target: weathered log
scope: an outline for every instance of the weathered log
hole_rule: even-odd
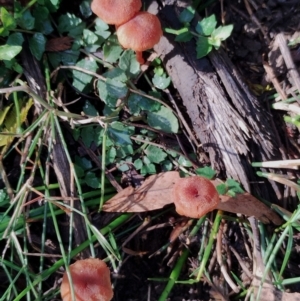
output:
[[[247,191],[268,199],[281,198],[281,194],[276,184],[266,185],[267,181],[257,178],[250,162],[255,161],[281,159],[277,139],[271,126],[270,116],[255,96],[251,93],[227,55],[222,49],[213,52],[203,59],[196,59],[196,46],[195,41],[184,43],[175,42],[175,35],[165,34],[160,42],[154,48],[164,63],[165,67],[181,97],[183,103],[190,118],[193,129],[205,152],[209,154],[212,167],[221,174],[239,181]],[[186,5],[188,1],[165,0],[163,9],[159,9],[156,1],[152,1],[148,9],[150,12],[158,14],[163,26],[177,29],[181,27],[177,17]]]

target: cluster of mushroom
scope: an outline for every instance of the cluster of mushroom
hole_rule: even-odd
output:
[[[208,179],[198,176],[191,176],[193,177],[182,178],[178,180],[175,184],[173,188],[173,200],[178,214],[193,218],[199,218],[203,216],[209,212],[217,208],[220,202],[219,195],[214,185]]]
[[[135,51],[137,60],[141,65],[145,62],[142,56],[142,52],[153,47],[154,45],[158,43],[162,35],[162,31],[161,24],[157,16],[147,12],[140,11],[142,4],[141,0],[93,0],[91,7],[92,11],[101,19],[108,24],[116,25],[116,32],[120,45],[126,49],[131,49]]]

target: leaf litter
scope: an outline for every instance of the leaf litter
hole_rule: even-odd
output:
[[[149,176],[141,186],[137,188],[130,186],[122,190],[104,204],[103,211],[110,212],[145,212],[163,208],[165,206],[173,203],[172,196],[172,190],[175,184],[180,178],[179,172],[175,171],[171,171],[169,172],[162,173],[155,175]],[[220,194],[221,202],[217,209],[228,212],[242,214],[248,216],[253,216],[265,223],[269,223],[271,222],[279,226],[282,222],[281,218],[270,208],[249,193],[239,193],[234,197]],[[219,184],[216,180],[211,182],[216,186]]]

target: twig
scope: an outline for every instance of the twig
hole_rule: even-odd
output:
[[[224,221],[223,219],[220,225],[217,237],[217,242],[216,246],[217,254],[217,260],[220,266],[221,271],[226,281],[231,288],[235,293],[238,293],[240,290],[241,289],[237,286],[236,285],[231,278],[227,270],[227,268],[223,261],[222,256],[222,239],[224,223]]]
[[[297,89],[300,93],[300,77],[292,58],[290,51],[288,47],[284,36],[283,33],[278,33],[275,40],[279,47],[286,65],[289,73],[290,73],[293,82],[292,83]]]
[[[288,111],[292,112],[298,115],[300,115],[300,107],[298,105],[281,102],[277,102],[279,103],[274,103],[272,106],[273,109]]]
[[[266,72],[274,87],[280,96],[280,97],[282,100],[286,100],[287,98],[287,97],[285,93],[282,89],[278,80],[271,66],[265,61],[263,61],[263,66]]]
[[[285,168],[298,170],[299,168],[300,163],[300,159],[296,159],[294,160],[283,160],[275,161],[257,162],[253,162],[252,165],[254,167],[274,168]]]
[[[266,31],[261,24],[254,14],[247,0],[244,0],[245,6],[249,14],[251,19],[259,28],[263,34],[265,39],[266,39],[269,44],[270,42],[270,40],[268,36]]]
[[[232,245],[229,245],[229,247],[231,251],[234,255],[238,261],[241,267],[245,273],[248,277],[250,279],[252,279],[253,276],[251,272],[246,265],[239,254],[238,253],[233,247]]]

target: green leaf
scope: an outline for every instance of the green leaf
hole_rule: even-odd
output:
[[[75,28],[82,24],[82,20],[74,15],[75,14],[66,13],[68,14],[61,15],[58,19],[58,24],[57,28],[59,32],[60,33],[64,33],[72,31]]]
[[[90,6],[90,1],[82,1],[80,5],[79,6],[80,11],[84,18],[87,18],[91,16],[92,14],[92,12]]]
[[[22,46],[22,45],[24,41],[23,35],[21,33],[17,32],[13,33],[8,36],[6,44],[8,45],[17,46]]]
[[[93,76],[77,70],[72,70],[73,78],[73,83],[74,87],[78,89],[79,91],[83,91],[88,84],[92,82]],[[77,62],[76,66],[86,70],[89,71],[96,72],[98,68],[98,66],[95,60],[87,58],[88,59],[83,59]]]
[[[146,176],[144,175],[151,174],[156,174],[156,168],[154,164],[152,163],[150,163],[146,165],[142,165],[144,166],[142,167],[140,173],[141,171],[141,175]]]
[[[133,93],[131,93],[128,98],[128,106],[130,113],[134,115],[138,115],[139,114],[141,110],[152,111],[157,111],[160,109],[161,105],[160,103],[151,99],[145,97],[141,95]]]
[[[212,36],[212,37],[220,40],[223,41],[228,38],[231,34],[233,29],[233,25],[229,24],[231,25],[224,26],[220,26],[213,31]]]
[[[152,80],[153,83],[155,87],[156,87],[163,90],[164,89],[165,89],[169,86],[171,82],[171,78],[166,76],[166,74],[163,74],[162,76],[155,74]]]
[[[83,38],[84,42],[88,45],[96,44],[97,40],[98,42],[98,37],[95,33],[88,29],[84,29],[83,32]]]
[[[121,122],[114,122],[110,124],[107,129],[107,133],[109,137],[116,145],[131,144],[132,144],[128,130],[128,128],[124,126]]]
[[[95,138],[94,130],[92,126],[88,126],[86,127],[85,127],[81,130],[81,134],[80,135],[84,144],[89,148],[94,140]]]
[[[156,66],[154,69],[154,73],[160,76],[164,74],[165,71],[164,70],[162,66]]]
[[[214,178],[216,174],[216,171],[211,168],[210,166],[206,166],[206,167],[196,169],[195,171],[197,175],[205,177],[205,178],[210,179]]]
[[[33,13],[33,15],[35,19],[35,29],[37,29],[37,30],[45,35],[46,35],[50,34],[53,30],[53,29],[49,16],[49,11],[45,6],[37,5],[34,10]]]
[[[128,93],[128,89],[125,83],[122,82],[115,79],[113,79],[107,78],[106,82],[107,90],[108,94],[112,97],[116,98],[117,99],[126,97],[127,93]]]
[[[122,171],[123,172],[128,171],[129,169],[129,167],[127,163],[129,161],[120,160],[122,161],[118,162],[118,170]]]
[[[96,18],[95,23],[95,30],[98,31],[102,31],[100,32],[104,31],[109,30],[109,25],[99,18]]]
[[[116,67],[116,68],[111,69],[103,74],[104,77],[117,80],[124,83],[128,80],[126,73],[120,68]]]
[[[130,78],[134,78],[139,74],[140,70],[140,64],[137,62],[135,53],[131,50],[125,50],[120,57],[119,62],[119,67],[126,72],[126,73]]]
[[[97,87],[100,99],[108,106],[105,110],[106,111],[108,111],[108,107],[110,108],[114,108],[116,105],[118,99],[114,97],[112,97],[108,94],[106,82],[104,82],[100,80],[98,80],[97,85]],[[105,111],[105,115],[107,115],[106,113]],[[110,113],[111,112],[107,113],[110,114]]]
[[[85,181],[87,185],[95,189],[100,188],[101,188],[101,182],[99,176],[98,178],[94,172],[87,172],[85,176]]]
[[[97,116],[99,115],[97,110],[96,109],[93,104],[90,103],[90,101],[86,100],[84,105],[83,107],[83,111],[86,115],[91,116]]]
[[[21,46],[1,45],[3,46],[0,46],[0,60],[10,60],[16,56],[17,54],[21,52],[22,48]]]
[[[209,44],[209,41],[207,37],[199,37],[196,44],[197,44],[196,48],[197,54],[197,58],[199,59],[207,55],[212,49],[212,45]]]
[[[191,161],[186,158],[187,157],[181,156],[178,158],[178,163],[182,166],[187,167],[191,167],[193,166]]]
[[[227,185],[223,183],[218,185],[217,184],[216,189],[219,195],[225,195],[227,192]]]
[[[188,31],[181,33],[180,34],[176,36],[175,41],[180,42],[186,42],[190,41],[193,37],[193,35]]]
[[[111,164],[113,164],[115,161],[117,154],[116,148],[115,147],[111,147],[111,149],[110,147],[106,153],[106,158],[104,159],[106,159],[105,163],[106,165]]]
[[[167,133],[177,133],[179,127],[177,118],[175,116],[171,110],[171,109],[162,106],[159,111],[155,112],[148,112],[147,116],[147,120],[149,125],[156,129],[161,130]]]
[[[138,160],[135,160],[133,164],[134,164],[134,167],[138,170],[140,170],[143,166],[143,161],[140,159],[136,159]]]
[[[199,35],[210,36],[216,27],[217,23],[215,15],[214,14],[210,16],[205,18],[199,22],[197,23],[196,28],[197,33],[201,34]]]
[[[60,0],[50,0],[50,1],[53,6],[57,6],[59,4]]]
[[[4,66],[7,68],[5,69],[9,69],[13,70],[18,73],[22,73],[23,72],[23,68],[17,63],[16,58],[12,58],[11,60],[3,60]]]
[[[116,36],[114,35],[115,36],[110,36],[106,42],[104,43],[103,50],[105,60],[110,63],[116,63],[119,58],[123,50],[121,46],[119,44]]]
[[[84,157],[75,156],[75,163],[83,169],[84,171],[88,170],[92,168],[92,164],[91,161]]]
[[[1,189],[0,192],[0,202],[1,206],[5,206],[4,205],[9,203],[9,199],[10,200],[8,195],[6,191],[7,190]]]
[[[150,161],[150,162],[155,163],[159,163],[163,161],[164,161],[167,156],[167,155],[162,149],[158,147],[153,145],[149,145],[144,151]]]
[[[85,173],[82,167],[81,167],[76,164],[74,164],[74,166],[75,172],[78,178],[82,178],[85,174]]]
[[[73,14],[67,13],[68,14],[61,15],[58,20],[58,29],[59,33],[68,33],[68,35],[74,38],[81,38],[83,31],[86,27],[86,24],[81,19],[77,17]]]
[[[75,65],[78,59],[80,52],[77,50],[69,50],[65,51],[57,53],[48,53],[48,56],[49,60],[54,68],[58,67],[61,63],[64,65]]]
[[[96,23],[95,28],[95,33],[98,37],[98,44],[102,45],[102,44],[111,34],[111,32],[109,30],[109,26],[100,19],[98,17],[95,22]]]
[[[126,145],[122,145],[117,148],[117,157],[120,158],[124,158],[128,156],[128,155],[132,155],[133,153],[133,148],[131,144],[124,144]]]
[[[9,31],[16,28],[16,23],[13,16],[2,6],[0,9],[0,18],[2,25],[0,28],[0,36],[7,36],[9,33]]]
[[[173,169],[173,165],[171,161],[167,160],[163,161],[161,164],[161,168],[163,172],[170,171]]]
[[[18,127],[17,120],[16,111],[13,107],[5,117],[5,119],[3,123],[3,128],[0,132],[11,133],[9,134],[19,133],[20,129]],[[34,100],[30,99],[25,101],[21,100],[19,101],[20,113],[20,122],[22,123],[27,119],[27,115],[29,110],[33,104],[33,101]],[[0,146],[8,145],[9,144],[13,141],[14,137],[10,135],[4,135],[0,134]]]
[[[40,33],[35,33],[29,40],[29,47],[32,53],[36,58],[37,60],[41,60],[43,54],[45,50],[46,42],[47,41],[44,35]]]
[[[32,15],[30,11],[31,10],[26,10],[17,21],[18,21],[18,25],[23,29],[28,30],[32,30],[34,27],[35,23],[35,19]]]
[[[240,183],[239,183],[233,179],[227,179],[225,183],[226,184],[228,188],[228,192],[227,193],[232,196],[236,196],[235,195],[240,193],[244,193],[244,191],[241,187]]]
[[[221,41],[222,43],[221,39],[214,37],[209,37],[208,40],[209,44],[213,46],[215,49],[219,49],[221,45]]]
[[[109,107],[115,107],[118,99],[123,98],[127,95],[128,91],[126,84],[114,78],[107,78],[106,82],[104,82],[100,80],[97,82],[97,86],[101,100],[105,102]],[[122,74],[118,74],[115,78],[122,78]],[[112,73],[108,75],[111,77]]]
[[[179,21],[182,23],[187,23],[191,22],[191,21],[194,17],[195,13],[195,9],[191,6],[189,6],[183,10],[180,14],[179,17]]]

